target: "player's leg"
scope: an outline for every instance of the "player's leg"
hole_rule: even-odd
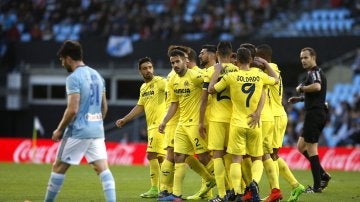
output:
[[[172,193],[173,187],[172,189],[173,184],[174,172],[174,148],[172,147],[168,147],[167,150],[167,154],[166,158],[162,164],[161,167],[160,187],[159,198],[169,195],[169,193]]]
[[[321,110],[307,110],[305,116],[304,123],[303,136],[302,141],[304,141],[305,147],[308,154],[312,173],[314,182],[312,189],[307,191],[308,192],[322,193],[321,184],[321,174],[323,169],[320,163],[320,160],[318,154],[318,141],[322,130],[325,124],[326,120],[326,113]]]
[[[92,163],[91,163],[94,167],[95,170],[98,174],[100,178],[102,185],[106,201],[109,202],[115,202],[116,200],[115,181],[113,176],[109,168],[108,167],[107,160],[97,160]]]
[[[58,147],[56,160],[52,167],[51,175],[48,183],[47,192],[45,197],[45,201],[54,201],[63,184],[66,172],[71,165],[78,165],[83,157],[87,149],[90,142],[89,140],[76,139],[72,138],[64,137]]]
[[[64,163],[57,159],[55,163],[53,165],[51,174],[49,180],[47,190],[45,197],[45,202],[50,202],[55,201],[55,199],[63,184],[65,176],[65,174],[67,170],[70,166],[70,164]]]
[[[165,138],[164,140],[167,148],[166,149],[167,151],[166,158],[162,164],[161,167],[160,187],[160,191],[159,196],[160,198],[167,195],[172,192],[173,187],[174,171],[174,167],[175,163],[174,158],[174,136],[176,128],[177,125],[173,124],[175,125],[168,125],[165,129]]]
[[[178,200],[180,201],[183,199],[181,199],[183,191],[182,189],[183,183],[183,179],[184,181],[186,171],[185,160],[188,155],[180,153],[177,153],[176,149],[174,154],[175,165],[174,178],[173,189],[173,193],[163,197],[159,198],[158,197],[158,201],[174,201]],[[175,142],[175,148],[177,147]]]
[[[251,174],[252,172],[252,181],[249,185],[249,187],[251,191],[252,196],[251,200],[254,201],[260,201],[259,193],[258,184],[261,178],[261,174],[263,169],[262,157],[264,153],[263,150],[263,141],[261,128],[256,128],[254,129],[247,129],[246,150],[251,157],[252,161]]]
[[[175,132],[174,139],[174,157],[175,165],[174,176],[173,189],[173,193],[168,196],[161,198],[157,199],[160,201],[172,201],[177,199],[181,199],[181,197],[183,193],[182,191],[183,181],[184,180],[186,171],[185,160],[189,155],[193,155],[193,148],[190,141],[188,136],[182,125],[178,125]]]
[[[227,152],[228,153],[232,155],[232,162],[230,166],[230,176],[232,184],[234,191],[238,198],[237,200],[241,200],[242,191],[241,190],[242,173],[241,169],[242,165],[241,163],[245,154],[246,148],[246,132],[247,132],[245,128],[241,128],[233,125],[230,125],[229,134],[229,139],[228,143]]]
[[[148,135],[147,154],[147,158],[149,162],[151,188],[146,192],[140,195],[141,197],[146,198],[158,198],[159,188],[160,168],[160,164],[158,158],[159,154],[166,154],[164,139],[164,138],[163,134],[159,133],[157,129],[153,127],[153,129],[148,130]]]
[[[262,124],[263,147],[264,153],[264,154],[262,158],[264,168],[270,185],[271,191],[270,195],[267,197],[265,201],[267,202],[281,200],[282,196],[279,185],[279,180],[275,166],[274,162],[270,155],[273,151],[273,145],[274,125],[274,121],[263,121]]]
[[[96,173],[99,175],[102,185],[106,201],[107,202],[116,202],[115,180],[109,168],[107,160],[107,155],[106,148],[104,140],[104,138],[97,138],[99,139],[92,140],[85,154],[85,157],[88,162],[92,165]]]

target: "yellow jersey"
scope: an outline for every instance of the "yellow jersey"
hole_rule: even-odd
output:
[[[208,116],[209,121],[222,122],[224,122],[229,123],[231,118],[232,110],[232,105],[230,96],[230,92],[229,88],[226,88],[220,92],[211,95],[211,102],[210,100],[211,105],[210,109],[209,118]],[[222,66],[224,67],[219,76],[219,80],[226,74],[233,72],[237,72],[239,68],[233,64],[231,63],[223,63]],[[206,88],[207,89],[210,82],[213,74],[215,70],[214,71],[214,66],[210,66],[205,73],[204,80],[204,89]]]
[[[261,70],[257,68],[250,68],[250,70],[238,70],[238,72],[231,73],[224,75],[222,79],[217,83],[216,83],[214,87],[217,92],[220,92],[230,86],[230,93],[232,104],[232,109],[231,124],[236,126],[245,128],[249,128],[248,123],[249,119],[248,115],[249,115],[256,111],[259,101],[261,97],[263,85],[269,84],[271,85],[275,85],[275,78],[271,77],[266,74]]]
[[[171,98],[170,100],[172,93],[173,95],[173,81],[176,76],[177,76],[176,72],[172,69],[170,73],[167,76],[166,94],[166,109],[167,111],[171,103]],[[180,110],[177,110],[173,117],[168,121],[167,125],[177,125],[179,120],[180,114]]]
[[[179,102],[178,109],[180,112],[179,125],[198,125],[199,123],[200,100],[202,91],[203,76],[200,72],[191,69],[187,69],[187,71],[184,76],[181,77],[177,75],[174,78],[172,86],[173,90],[170,100],[172,102]]]
[[[282,106],[283,92],[283,86],[282,79],[280,73],[280,71],[276,63],[269,63],[272,68],[276,73],[279,78],[279,82],[276,84],[272,86],[269,86],[270,91],[270,102],[273,116],[280,116],[287,115],[283,105]]]
[[[161,122],[164,114],[165,112],[165,97],[166,79],[162,77],[158,76],[154,76],[152,80],[151,81],[147,83],[143,83],[140,89],[140,93],[138,103],[136,104],[143,106],[145,112],[147,124],[148,129],[157,128]]]

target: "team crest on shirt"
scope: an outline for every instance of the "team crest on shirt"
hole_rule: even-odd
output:
[[[185,81],[184,84],[185,87],[189,86],[189,82],[187,81]]]

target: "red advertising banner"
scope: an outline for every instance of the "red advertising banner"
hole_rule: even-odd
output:
[[[33,147],[31,139],[5,138],[0,138],[0,161],[5,162],[26,163],[24,162],[43,163],[51,163],[55,160],[57,148],[59,143],[55,143],[49,139],[38,139],[36,147]],[[334,148],[322,147],[319,150],[319,156],[323,167],[328,170],[360,171],[360,148],[348,148],[338,147]],[[109,164],[114,165],[144,165],[148,163],[146,157],[146,144],[140,143],[130,143],[124,144],[124,143],[106,142]],[[291,169],[309,169],[311,164],[298,152],[296,148],[290,147],[285,147],[280,150],[280,155],[288,164]]]
[[[33,147],[31,139],[5,138],[0,138],[0,161],[22,163],[28,162],[39,163],[51,163],[55,161],[58,144],[49,139],[38,139],[36,147]],[[142,165],[147,164],[146,153],[147,144],[128,144],[107,142],[106,144],[108,156],[108,160],[109,164],[124,165]],[[81,162],[86,163],[85,158]]]

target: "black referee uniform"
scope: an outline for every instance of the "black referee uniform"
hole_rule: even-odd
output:
[[[309,70],[305,81],[303,84],[307,86],[318,82],[321,86],[321,90],[316,92],[312,92],[304,93],[304,98],[305,116],[302,136],[307,143],[317,143],[319,139],[321,133],[326,123],[327,117],[327,111],[325,103],[326,97],[327,85],[327,81],[323,71],[317,65]]]

